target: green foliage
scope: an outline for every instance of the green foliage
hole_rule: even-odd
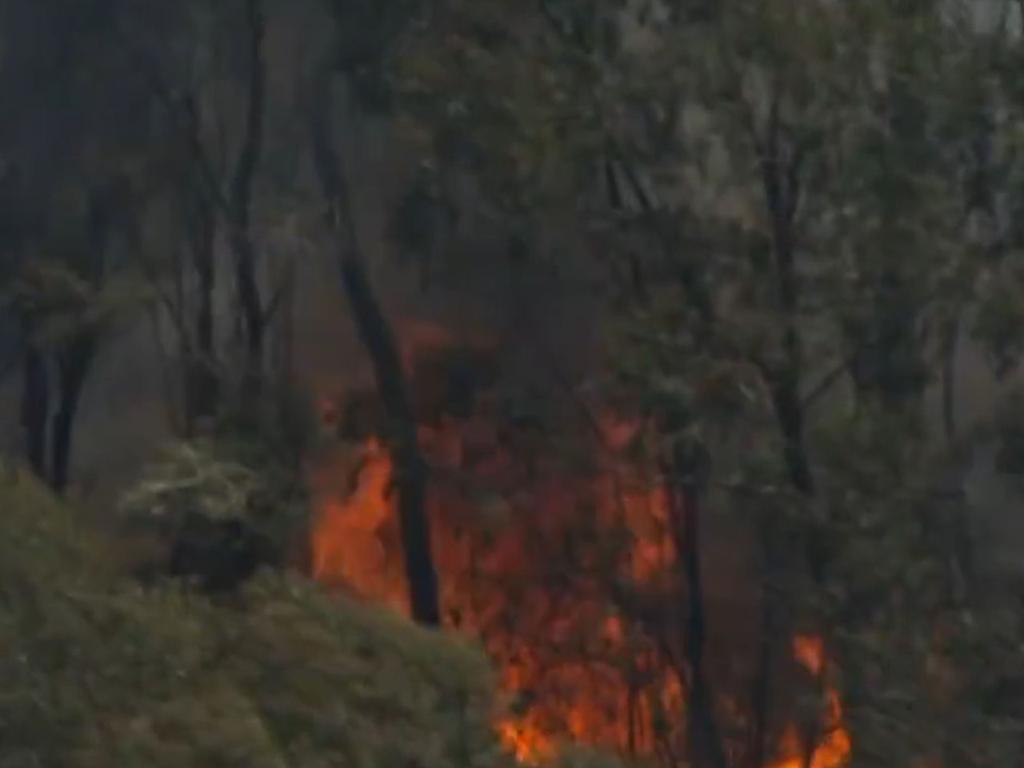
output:
[[[922,430],[926,388],[942,376],[941,353],[968,321],[1000,376],[1014,369],[1021,355],[1022,279],[1013,263],[1020,249],[1020,82],[1009,73],[1024,47],[1000,25],[993,34],[970,29],[971,3],[784,3],[754,0],[692,8],[575,0],[515,6],[454,1],[416,31],[403,79],[408,114],[431,140],[454,133],[481,151],[474,158],[497,208],[544,223],[543,209],[588,213],[574,223],[585,248],[608,257],[611,290],[619,301],[611,348],[618,398],[657,421],[664,441],[699,446],[710,460],[712,479],[740,477],[739,506],[759,521],[767,573],[790,587],[783,610],[808,620],[825,638],[839,668],[858,764],[909,764],[920,758],[946,765],[1005,765],[1020,744],[1020,715],[977,716],[980,706],[1013,681],[1020,655],[1020,629],[956,583],[965,542],[966,501],[947,492],[950,457]],[[640,178],[650,200],[595,200],[597,169],[610,166],[627,191]],[[813,410],[804,392],[839,395]],[[1020,428],[1007,421],[1003,436],[1013,452]],[[985,672],[985,659],[999,659],[1009,673]],[[795,482],[801,458],[816,482]],[[787,571],[815,571],[797,580]],[[622,34],[603,35],[602,23]]]
[[[25,263],[0,297],[0,301],[12,308],[33,331],[30,341],[45,349],[54,348],[76,335],[84,332],[101,333],[128,311],[139,308],[146,299],[147,293],[142,283],[127,274],[115,275],[99,284],[83,276],[74,264],[60,259],[45,256]]]
[[[943,764],[987,766],[1004,764],[1018,749],[1024,724],[1020,719],[1020,679],[1024,648],[1019,620],[998,600],[982,600],[963,593],[964,516],[970,513],[965,500],[943,489],[940,456],[907,424],[878,409],[834,424],[820,439],[822,466],[822,530],[828,538],[830,561],[826,581],[807,591],[822,626],[827,626],[840,662],[843,698],[859,761],[906,764],[915,759],[941,759]]]
[[[251,585],[235,606],[216,605],[197,596],[172,590],[144,591],[103,570],[104,548],[74,524],[72,514],[26,477],[14,476],[1,480],[6,533],[0,542],[0,670],[5,685],[0,700],[0,766],[211,766],[494,766],[503,762],[491,728],[492,700],[487,664],[478,652],[460,643],[414,627],[393,614],[330,597],[312,585],[268,576]]]
[[[125,494],[122,500],[122,511],[129,516],[150,516],[175,522],[191,510],[214,520],[243,516],[249,501],[260,485],[260,476],[247,466],[218,454],[216,446],[210,441],[178,444],[169,449],[164,460],[153,464],[137,486]]]
[[[1020,621],[957,588],[955,572],[966,502],[936,493],[949,464],[920,428],[923,393],[940,374],[936,351],[968,323],[1000,376],[1014,370],[1024,350],[1024,274],[1013,265],[1023,241],[1021,41],[1005,34],[968,32],[966,2],[621,2],[617,0],[386,2],[328,2],[341,36],[334,51],[363,110],[398,106],[424,160],[417,188],[401,212],[400,245],[409,252],[436,251],[449,211],[445,173],[472,174],[487,213],[517,233],[571,231],[568,250],[599,253],[610,264],[605,286],[614,297],[615,396],[659,427],[654,439],[636,442],[636,463],[651,466],[671,448],[699,449],[713,484],[730,477],[735,505],[758,522],[766,575],[794,588],[785,609],[824,634],[838,667],[859,763],[896,764],[937,756],[947,765],[1007,765],[1019,760],[1022,662]],[[482,765],[496,762],[483,664],[476,656],[375,611],[330,600],[308,585],[264,576],[229,610],[174,591],[140,592],[101,572],[104,556],[45,495],[20,478],[5,486],[10,529],[1,545],[0,765]],[[120,131],[89,120],[37,193],[49,215],[34,227],[3,222],[20,259],[6,295],[37,340],[52,345],[81,330],[99,331],[139,296],[130,282],[97,273],[82,191],[118,178],[156,197],[196,181],[193,152],[167,137],[178,107],[163,105],[169,129],[144,130],[152,93]],[[309,446],[308,422],[287,403],[279,420],[246,401],[213,429],[214,439],[176,446],[125,499],[124,510],[137,518],[178,520],[186,513],[247,519],[279,540],[301,523],[304,507],[298,461]],[[234,107],[241,79],[231,44],[237,8],[182,4],[199,28],[162,51],[216,86],[181,75],[170,89]],[[68,57],[53,44],[45,56],[78,64],[69,89],[47,76],[46,100],[74,100],[69,115],[106,114],[102,104],[125,104],[138,84],[117,65],[124,50],[86,2],[87,33]],[[1024,428],[1015,402],[1000,421],[1001,469],[1018,473]],[[846,382],[854,398],[814,410],[805,394],[838,391],[829,382]],[[824,554],[814,579],[795,580],[811,541]],[[794,456],[806,460],[815,483],[793,482]],[[293,162],[273,161],[283,169],[267,186],[294,184]],[[597,765],[607,757],[571,753],[565,765]],[[41,127],[54,121],[45,109],[32,117]],[[291,93],[290,71],[274,75]],[[819,390],[817,374],[838,369]],[[162,22],[138,27],[163,36]]]
[[[621,758],[614,756],[610,753],[588,748],[581,746],[571,746],[562,750],[552,764],[552,768],[623,768],[624,762]],[[628,766],[633,763],[624,763]],[[638,768],[641,764],[637,763]]]
[[[245,430],[228,424],[220,425],[216,436],[173,443],[166,448],[162,457],[148,465],[136,483],[122,494],[118,509],[129,528],[148,528],[164,537],[174,536],[188,516],[198,515],[209,520],[238,520],[254,531],[261,533],[282,550],[287,550],[296,535],[305,535],[309,509],[299,459],[304,456],[309,435],[307,424],[285,424],[283,418],[274,418],[275,429],[261,428]]]
[[[596,98],[590,94],[595,84],[593,63],[582,53],[563,46],[533,9],[496,0],[473,3],[454,2],[442,15],[432,13],[432,3],[424,3],[424,13],[405,35],[391,74],[407,127],[433,165],[464,164],[478,174],[494,202],[504,211],[515,213],[543,211],[544,204],[561,198],[590,174],[589,164],[602,141]]]
[[[973,327],[974,334],[984,346],[995,370],[999,376],[1004,376],[1016,368],[1024,351],[1024,284],[1020,270],[1003,270],[984,285],[980,298],[980,303]]]

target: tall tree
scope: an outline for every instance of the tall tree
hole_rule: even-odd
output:
[[[5,242],[11,261],[4,293],[19,313],[24,353],[22,411],[30,466],[61,492],[68,486],[74,424],[84,386],[99,344],[117,307],[124,309],[122,278],[126,273],[111,250],[111,232],[120,226],[120,190],[134,183],[134,168],[145,155],[149,141],[148,102],[138,79],[120,68],[119,56],[110,43],[115,39],[116,11],[107,4],[86,2],[65,13],[49,4],[7,3],[0,86],[15,118],[0,134],[2,150],[20,166],[32,165],[32,174],[15,167],[17,183],[7,189],[24,217],[16,237]],[[14,33],[33,29],[32,43]]]
[[[833,498],[849,477],[846,462],[821,444],[832,418],[846,425],[846,383],[859,405],[848,426],[877,438],[878,408],[888,411],[894,450],[920,451],[922,406],[927,383],[940,373],[930,338],[948,326],[950,298],[972,294],[983,264],[964,238],[963,149],[978,134],[960,119],[966,29],[952,24],[957,8],[883,2],[863,5],[740,3],[727,8],[674,4],[669,9],[602,7],[600,3],[549,2],[515,14],[488,3],[446,4],[446,13],[432,16],[450,47],[432,45],[423,26],[411,46],[409,105],[448,136],[457,133],[489,160],[479,171],[502,211],[523,221],[565,194],[590,216],[579,229],[599,223],[593,251],[611,254],[619,284],[628,285],[629,346],[650,343],[645,359],[627,366],[627,382],[662,415],[682,412],[665,435],[685,433],[711,458],[712,478],[749,473],[757,482],[738,485],[775,515],[762,517],[766,582],[789,589],[791,609],[782,614],[765,598],[762,653],[755,679],[750,764],[763,764],[777,735],[781,690],[768,684],[788,644],[775,642],[809,621],[837,653],[834,616],[815,609],[813,597],[829,592],[850,553],[842,537],[849,510]],[[891,495],[909,491],[917,474],[904,463],[862,499],[867,509],[893,510]],[[719,437],[723,420],[774,447],[736,460]],[[636,201],[643,215],[622,216],[620,204],[595,214],[596,167],[614,202]],[[911,535],[908,508],[886,520],[905,548],[893,563],[925,544]],[[701,662],[699,603],[690,605],[689,662]],[[712,390],[735,394],[736,410],[724,420],[707,399]],[[706,732],[689,734],[696,763],[720,764],[714,752],[696,746]],[[693,468],[684,461],[665,470],[692,491]],[[528,95],[515,87],[533,67],[545,74]],[[868,689],[859,689],[853,701],[866,709],[882,704]],[[699,567],[691,543],[678,546]],[[691,689],[693,709],[708,709]],[[918,687],[913,695],[931,701],[931,694]],[[1005,332],[1012,324],[988,315]],[[700,506],[682,504],[692,517]],[[705,318],[717,318],[709,334]]]
[[[335,242],[336,258],[356,329],[372,363],[380,396],[387,415],[385,437],[394,461],[398,513],[412,618],[428,626],[440,623],[439,591],[431,547],[430,522],[426,505],[427,470],[418,442],[417,425],[399,350],[394,334],[374,289],[352,209],[351,189],[345,165],[337,149],[333,126],[335,80],[344,77],[348,86],[354,86],[353,76],[359,71],[365,75],[382,56],[391,12],[389,8],[357,4],[348,9],[341,3],[334,5],[339,38],[315,76],[312,111],[312,143],[315,168],[320,181],[327,212],[325,220]],[[360,29],[359,38],[353,38],[354,29]]]

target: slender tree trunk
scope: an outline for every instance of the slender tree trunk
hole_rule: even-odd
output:
[[[247,389],[258,389],[262,375],[263,353],[265,345],[265,332],[259,286],[255,271],[255,251],[247,234],[236,234],[231,237],[236,260],[236,283],[242,316],[245,350],[245,376]]]
[[[245,335],[245,372],[247,388],[258,388],[262,373],[266,331],[265,317],[257,273],[257,253],[252,241],[251,222],[251,206],[253,185],[255,174],[263,149],[265,124],[266,68],[262,50],[265,33],[265,23],[261,0],[245,0],[245,21],[249,33],[248,56],[249,75],[247,111],[244,136],[232,183],[229,202],[230,216],[230,240],[235,262],[236,287],[240,304]]]
[[[778,572],[779,551],[772,522],[762,525],[761,535],[764,557],[762,572],[762,591],[758,635],[758,658],[752,694],[752,709],[753,721],[748,748],[747,768],[764,768],[768,757],[768,739],[770,735],[769,715],[774,693],[774,666],[777,650],[777,637],[779,633],[778,608],[775,601],[774,581]]]
[[[814,482],[805,444],[803,403],[800,393],[800,382],[803,364],[802,342],[799,330],[799,288],[795,257],[794,222],[799,199],[799,180],[801,155],[797,152],[784,164],[780,155],[777,99],[773,106],[768,138],[760,147],[763,189],[772,225],[772,245],[774,254],[778,299],[782,325],[783,360],[780,367],[768,373],[774,407],[784,442],[784,455],[791,482],[802,494],[811,495],[814,491]]]
[[[775,415],[783,441],[784,459],[790,482],[803,496],[810,497],[815,493],[815,483],[805,441],[804,406],[800,388],[803,369],[803,349],[799,326],[799,284],[796,261],[795,219],[799,203],[802,149],[794,146],[788,158],[783,157],[778,94],[771,105],[766,135],[762,139],[755,132],[753,138],[758,153],[764,197],[771,224],[771,236],[782,336],[782,360],[780,365],[763,368],[770,391]],[[773,529],[764,532],[766,562],[764,592],[760,622],[761,635],[753,694],[754,724],[752,735],[750,768],[761,768],[768,752],[769,714],[772,703],[774,667],[777,650],[776,635],[787,630],[781,625],[777,604],[770,593],[779,555]],[[807,546],[807,557],[812,574],[819,579],[823,576],[823,547],[812,530]]]
[[[784,457],[790,480],[794,487],[802,493],[809,496],[813,494],[815,486],[806,449],[804,434],[804,415],[797,388],[797,377],[793,371],[786,371],[773,385],[773,402],[784,442]]]
[[[85,383],[98,346],[99,328],[89,325],[75,332],[71,338],[61,344],[57,352],[57,406],[50,438],[51,462],[50,482],[55,491],[62,494],[66,491],[70,478],[70,465],[74,424]],[[101,188],[93,191],[90,204],[87,246],[87,262],[90,266],[86,275],[95,288],[100,285],[104,275],[107,246],[115,209],[114,190]]]
[[[45,358],[39,349],[30,342],[27,347],[24,360],[21,408],[21,421],[25,437],[26,458],[33,473],[42,480],[47,481],[47,447],[49,412],[49,380]]]
[[[683,683],[689,694],[687,711],[688,719],[688,743],[693,768],[727,768],[727,761],[710,686],[707,677],[705,658],[706,642],[706,617],[700,558],[701,552],[701,506],[697,475],[699,462],[692,460],[687,451],[683,449],[675,451],[668,464],[670,473],[667,482],[673,536],[687,598],[683,636],[683,645],[689,668],[689,679]]]
[[[88,331],[79,335],[69,343],[58,361],[58,401],[52,429],[51,444],[52,453],[51,468],[51,485],[57,493],[65,493],[70,477],[70,464],[74,423],[87,375],[93,359],[96,345],[94,335]]]
[[[213,214],[201,196],[197,195],[192,242],[193,267],[196,275],[198,293],[195,320],[195,345],[191,345],[187,356],[189,365],[186,400],[186,422],[192,424],[198,420],[210,418],[217,411],[218,383],[216,368],[215,325],[213,304],[216,282],[214,255],[215,222]]]
[[[394,481],[398,498],[398,511],[412,617],[418,622],[436,626],[440,621],[438,586],[431,548],[430,523],[426,508],[426,466],[419,449],[416,424],[398,348],[391,328],[381,308],[366,271],[352,213],[348,186],[341,160],[334,148],[331,121],[333,67],[327,66],[318,73],[313,106],[313,134],[314,162],[329,209],[328,224],[338,240],[337,258],[343,285],[360,339],[371,359],[378,389],[387,415],[387,433],[384,437],[391,451],[395,474]]]
[[[947,443],[951,444],[955,441],[957,428],[955,403],[956,393],[956,382],[955,377],[958,352],[959,317],[955,317],[950,323],[951,327],[947,331],[943,350],[942,371],[942,409],[944,430]]]
[[[663,463],[672,530],[687,601],[683,634],[684,667],[689,669],[689,678],[679,681],[687,692],[687,746],[693,768],[726,768],[727,760],[704,660],[706,630],[705,597],[701,575],[700,506],[700,482],[698,472],[707,473],[706,456],[696,457],[685,450],[678,450]],[[701,335],[710,345],[715,335],[716,318],[713,299],[699,272],[692,263],[684,261],[679,264],[676,276],[688,299],[697,308]],[[649,217],[659,234],[666,253],[677,253],[679,249],[678,237],[671,221],[654,207],[628,162],[620,158],[641,210]],[[610,206],[614,209],[621,205],[621,191],[616,184],[614,174],[609,173]],[[662,431],[667,435],[678,430],[677,416],[662,413]],[[648,298],[644,290],[637,290],[634,295],[642,305]]]

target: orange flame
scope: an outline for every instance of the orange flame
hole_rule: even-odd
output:
[[[442,579],[442,602],[448,624],[478,636],[501,667],[501,687],[508,695],[529,697],[538,703],[497,725],[504,744],[523,761],[537,761],[552,753],[559,735],[616,749],[631,743],[635,749],[653,750],[655,735],[643,725],[657,710],[680,722],[683,702],[678,682],[643,639],[631,635],[623,618],[600,600],[601,586],[572,574],[572,584],[546,587],[537,578],[569,579],[569,575],[558,573],[558,557],[547,559],[541,545],[573,537],[575,523],[564,511],[579,509],[580,496],[598,500],[597,516],[607,524],[615,522],[631,535],[621,558],[636,584],[655,584],[673,570],[663,493],[641,487],[621,488],[613,480],[601,479],[595,487],[558,481],[539,485],[523,498],[523,506],[505,520],[491,521],[478,503],[467,501],[443,486],[433,489],[430,511],[434,524],[434,554]],[[392,467],[387,451],[378,440],[373,440],[326,471],[327,475],[355,476],[352,489],[322,480],[313,498],[318,511],[312,535],[313,575],[322,582],[347,587],[364,596],[406,611],[406,593],[389,490]],[[443,426],[420,429],[424,450],[436,467],[459,466],[465,447]],[[545,638],[546,648],[533,648],[504,626],[503,604],[486,585],[494,580],[522,588],[522,594],[505,596],[523,609],[516,612],[533,636]],[[510,474],[510,464],[497,455],[482,467],[498,484],[519,481]],[[628,694],[627,676],[649,677],[644,688]],[[489,527],[499,526],[501,535],[487,541]],[[589,663],[592,656],[604,659],[604,665]],[[581,627],[601,629],[582,634]]]
[[[501,447],[494,426],[482,418],[420,427],[420,445],[436,471],[428,501],[445,624],[478,638],[497,663],[501,690],[523,705],[495,725],[502,743],[521,763],[541,763],[553,755],[561,738],[651,757],[666,748],[678,754],[680,729],[664,726],[686,722],[683,684],[638,617],[625,615],[614,592],[621,578],[633,589],[632,601],[665,613],[663,600],[674,601],[678,568],[664,489],[625,464],[604,472],[567,476],[564,470],[527,472]],[[311,481],[316,518],[312,533],[312,571],[319,582],[342,587],[405,612],[407,599],[398,532],[391,495],[392,462],[385,446],[375,438],[314,470]],[[773,768],[839,768],[848,762],[851,746],[837,692],[827,689],[826,732],[816,742],[810,764],[797,756],[805,753],[796,724],[785,730]],[[793,657],[817,679],[824,681],[827,660],[822,638],[802,635],[793,639]],[[601,425],[609,447],[621,450],[641,433],[638,424],[609,418]],[[481,493],[455,478],[460,472],[494,493]],[[423,334],[433,343],[439,331],[429,328]]]
[[[505,719],[498,723],[497,730],[502,743],[508,751],[512,753],[518,762],[525,764],[532,764],[542,762],[553,754],[554,750],[551,740],[539,731],[528,724],[511,719]]]
[[[326,492],[318,501],[319,510],[312,538],[312,569],[314,577],[321,582],[348,585],[368,597],[388,604],[400,610],[404,610],[404,585],[400,575],[389,564],[390,548],[386,539],[388,527],[392,522],[392,511],[389,499],[392,465],[389,454],[378,440],[372,439],[357,453],[357,459],[362,465],[357,477],[354,490],[343,501]]]
[[[801,738],[798,727],[791,723],[783,733],[781,752],[789,756],[774,764],[771,768],[842,768],[848,764],[852,753],[852,738],[843,724],[843,710],[838,692],[830,687],[825,690],[824,732],[817,740],[809,761],[804,758],[806,740]],[[817,679],[823,681],[826,664],[824,639],[815,635],[797,635],[792,642],[794,659]]]
[[[798,635],[793,638],[792,645],[794,658],[814,676],[818,677],[822,674],[825,662],[824,641],[820,636],[810,635]]]

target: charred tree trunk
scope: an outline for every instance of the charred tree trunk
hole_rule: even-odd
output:
[[[229,205],[230,240],[235,262],[235,278],[245,334],[245,373],[247,389],[258,388],[262,374],[266,329],[266,321],[257,274],[257,253],[252,241],[251,224],[251,206],[254,177],[263,149],[265,124],[266,68],[263,53],[265,26],[261,0],[245,0],[245,20],[249,35],[248,48],[249,86],[244,137],[231,186]]]
[[[813,494],[815,486],[804,438],[804,414],[798,391],[798,375],[791,369],[780,374],[772,386],[773,402],[783,439],[785,461],[790,480],[794,487],[802,493],[809,496]]]
[[[727,760],[706,670],[705,656],[706,644],[706,618],[700,559],[701,549],[701,515],[699,481],[696,476],[701,468],[686,449],[680,449],[670,458],[668,487],[672,530],[688,601],[683,632],[683,645],[689,669],[689,679],[683,683],[689,693],[688,708],[688,741],[692,764],[697,768],[727,768]]]
[[[247,234],[237,233],[232,236],[232,245],[236,260],[236,283],[244,332],[245,347],[244,376],[247,390],[254,390],[259,388],[261,381],[265,331],[263,320],[260,293],[255,270],[255,251]]]
[[[52,449],[51,472],[51,485],[57,493],[64,494],[70,478],[70,463],[74,422],[89,369],[94,356],[96,341],[93,332],[87,330],[70,341],[58,360],[58,401],[52,429],[51,444]]]
[[[813,496],[815,485],[804,436],[804,404],[800,390],[803,361],[802,343],[798,327],[799,291],[795,260],[794,219],[798,203],[799,153],[795,153],[785,168],[780,162],[777,105],[773,110],[768,140],[759,147],[763,188],[772,223],[772,238],[779,304],[782,320],[782,362],[778,367],[766,370],[773,406],[783,441],[784,461],[791,484],[804,496]],[[771,593],[779,556],[771,524],[762,533],[765,566],[761,613],[758,663],[753,692],[754,721],[751,737],[750,766],[758,768],[764,765],[769,734],[769,711],[772,704],[776,638],[779,628],[778,610]],[[812,572],[820,577],[821,559],[818,542],[811,542],[808,554]]]
[[[431,540],[426,505],[426,467],[419,449],[416,424],[397,347],[389,325],[382,313],[361,261],[351,258],[340,258],[343,282],[361,341],[372,359],[377,385],[388,416],[388,432],[385,436],[393,455],[402,541],[412,614],[418,622],[436,626],[440,619],[437,583],[431,550]]]
[[[426,509],[426,467],[418,446],[417,427],[397,344],[368,277],[355,228],[347,182],[340,158],[334,148],[331,121],[331,90],[336,69],[332,62],[318,73],[312,111],[314,163],[329,210],[327,222],[338,241],[337,258],[343,285],[360,339],[371,359],[380,396],[386,411],[388,426],[386,437],[394,464],[399,518],[412,617],[418,622],[428,625],[439,625],[440,617],[437,580],[431,548],[430,524]]]
[[[766,134],[761,137],[752,126],[753,139],[759,160],[762,188],[771,225],[770,233],[782,335],[782,354],[780,363],[762,364],[783,444],[785,466],[792,486],[807,498],[815,493],[815,483],[805,441],[805,405],[800,389],[803,370],[803,349],[799,326],[799,284],[796,261],[795,220],[800,198],[800,181],[804,149],[798,145],[792,147],[788,157],[783,156],[778,94],[771,103]],[[777,651],[776,634],[784,632],[778,606],[771,593],[780,554],[773,522],[769,521],[763,534],[765,564],[758,661],[752,694],[754,720],[749,748],[749,766],[762,768],[768,752],[769,714],[773,699],[774,668]],[[811,531],[806,552],[811,573],[821,579],[823,565],[823,545]]]
[[[687,601],[682,640],[684,664],[676,666],[681,670],[689,670],[689,676],[680,671],[682,688],[688,692],[687,730],[691,764],[697,768],[725,768],[728,764],[705,662],[706,617],[700,558],[701,550],[700,529],[702,478],[708,471],[708,455],[688,447],[677,447],[663,462],[672,533]],[[713,298],[700,272],[691,261],[683,260],[677,264],[675,275],[687,298],[697,310],[701,338],[713,345],[716,331],[716,316]],[[642,214],[651,220],[666,254],[678,255],[682,251],[673,218],[656,209],[651,199],[645,193],[637,175],[625,158],[617,156]],[[611,164],[605,163],[609,192],[609,204],[613,210],[621,210],[623,205],[622,192]],[[678,431],[687,417],[667,410],[660,414],[660,429],[665,436]],[[636,263],[631,261],[629,268],[634,277],[634,298],[642,306],[649,297],[640,279]]]
[[[794,488],[809,496],[814,493],[814,482],[805,444],[804,427],[804,409],[800,391],[803,357],[802,341],[799,330],[799,288],[795,257],[795,243],[794,223],[800,195],[799,184],[803,154],[799,147],[794,148],[789,158],[784,161],[782,154],[778,97],[772,103],[767,137],[756,140],[760,163],[763,189],[772,227],[771,233],[779,309],[781,315],[783,359],[781,364],[766,371],[776,415],[783,438],[786,465]]]
[[[70,479],[70,464],[74,423],[87,376],[95,356],[100,330],[94,325],[90,324],[76,332],[59,346],[56,354],[57,370],[57,405],[51,435],[51,485],[57,493],[65,493]],[[86,261],[90,266],[85,276],[96,289],[104,277],[106,253],[114,209],[113,189],[99,189],[94,191],[90,205]]]
[[[763,553],[761,609],[759,618],[758,657],[752,695],[752,709],[753,723],[750,731],[746,764],[747,768],[763,768],[767,763],[770,728],[769,715],[774,693],[774,667],[777,651],[777,636],[779,632],[778,607],[775,601],[774,582],[778,569],[779,549],[773,525],[767,522],[761,529]]]
[[[216,282],[214,255],[215,217],[201,195],[197,194],[192,225],[192,262],[197,281],[197,304],[195,312],[195,347],[190,346],[186,387],[186,423],[192,424],[199,420],[210,418],[216,412],[218,396],[218,380],[216,371],[215,324],[213,307]]]
[[[26,457],[30,468],[35,475],[42,480],[47,481],[47,446],[50,403],[49,398],[49,379],[45,357],[41,351],[30,341],[25,352],[21,401],[21,421],[24,432]]]

